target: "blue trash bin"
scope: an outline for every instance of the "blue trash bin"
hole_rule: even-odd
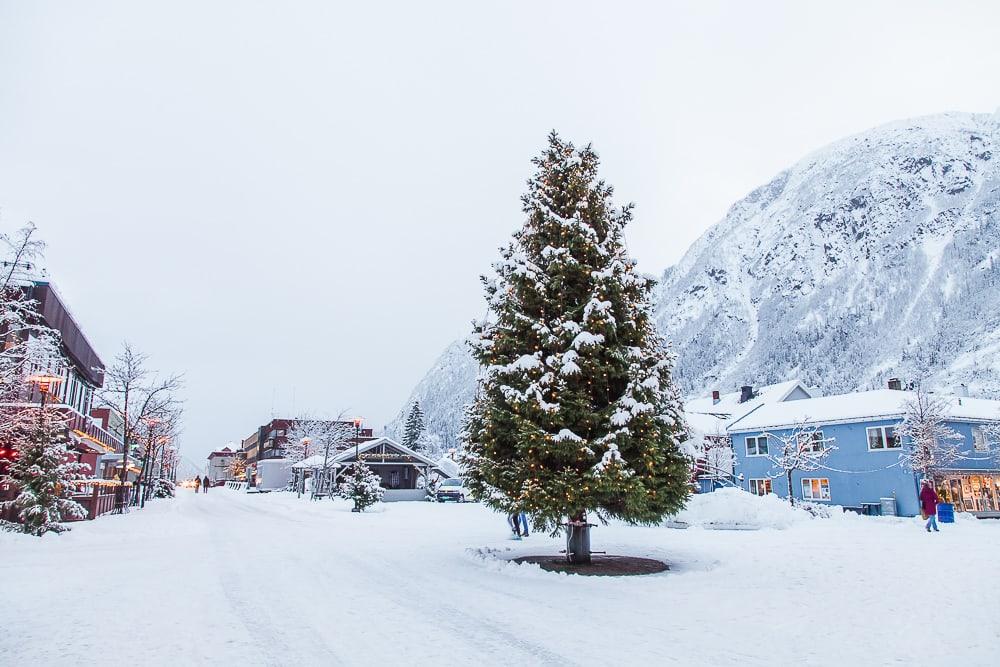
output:
[[[939,522],[944,523],[954,523],[954,505],[950,503],[939,503],[937,506],[937,517]]]

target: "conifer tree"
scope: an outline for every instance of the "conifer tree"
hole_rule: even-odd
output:
[[[469,341],[472,353],[482,367],[477,397],[466,414],[464,461],[472,490],[490,507],[508,513],[527,511],[536,525],[552,529],[569,518],[569,534],[582,533],[585,540],[569,547],[568,558],[575,562],[589,562],[588,512],[637,524],[652,524],[682,508],[688,492],[689,463],[678,447],[686,437],[677,390],[670,377],[674,358],[651,322],[650,298],[654,280],[639,274],[624,245],[623,231],[632,214],[632,206],[614,207],[612,187],[598,179],[598,156],[589,145],[579,149],[551,133],[546,151],[532,161],[537,169],[522,200],[526,220],[494,265],[495,277],[483,278],[490,316],[476,325]]]
[[[402,445],[415,450],[420,449],[422,445],[421,437],[425,428],[423,414],[418,401],[415,401],[407,417],[404,428],[403,441]]]
[[[9,417],[18,425],[13,431],[18,455],[8,466],[7,472],[0,481],[17,489],[17,497],[2,504],[12,508],[25,533],[40,536],[48,532],[62,532],[69,529],[59,523],[64,520],[82,519],[87,513],[80,504],[67,497],[73,481],[85,476],[90,471],[88,465],[69,461],[66,443],[66,420],[58,411],[51,409],[38,410],[23,409]]]
[[[338,487],[338,496],[354,501],[354,511],[363,511],[368,507],[378,502],[383,498],[384,490],[381,485],[381,477],[375,473],[362,461],[357,461],[346,470],[341,477],[341,481]]]

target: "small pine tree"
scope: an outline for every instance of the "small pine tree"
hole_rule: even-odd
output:
[[[4,503],[5,507],[12,508],[25,533],[40,536],[48,532],[62,532],[69,529],[59,523],[64,520],[83,519],[87,514],[80,504],[66,497],[73,482],[89,473],[89,465],[67,461],[66,428],[65,420],[53,409],[38,411],[22,409],[14,418],[22,422],[16,432],[23,437],[15,437],[18,456],[9,464],[7,473],[0,481],[14,486],[19,494],[12,500]]]
[[[598,179],[598,156],[589,145],[578,150],[552,132],[547,149],[533,161],[538,170],[522,200],[526,221],[495,265],[496,278],[483,278],[491,318],[477,325],[470,340],[471,352],[483,367],[477,398],[467,411],[463,459],[474,494],[486,504],[507,514],[528,511],[534,525],[552,528],[566,520],[585,533],[588,512],[640,524],[653,524],[682,508],[688,493],[689,462],[678,446],[686,438],[678,392],[670,377],[674,358],[652,324],[650,301],[654,280],[639,274],[625,247],[623,235],[632,207],[614,207],[611,187]],[[581,554],[575,562],[589,562],[589,552]]]
[[[341,477],[341,481],[338,487],[338,495],[342,498],[354,501],[354,511],[362,511],[378,502],[383,498],[384,490],[381,485],[381,477],[375,473],[362,460],[351,465]]]
[[[418,401],[415,401],[407,417],[404,428],[403,441],[403,445],[414,450],[418,450],[422,448],[423,443],[421,437],[424,433],[425,427],[423,414]]]

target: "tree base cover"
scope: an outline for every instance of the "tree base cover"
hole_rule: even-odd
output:
[[[669,570],[668,564],[658,560],[638,557],[611,555],[591,555],[591,562],[584,564],[570,563],[564,558],[547,555],[545,556],[525,556],[512,559],[515,563],[532,563],[547,571],[588,576],[620,576],[654,574]]]

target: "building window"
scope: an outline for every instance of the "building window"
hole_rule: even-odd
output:
[[[974,426],[972,430],[974,451],[979,452],[989,452],[989,443],[987,439],[986,433],[982,427],[978,426]]]
[[[800,433],[796,436],[800,451],[807,452],[821,452],[824,448],[824,436],[821,430]]]
[[[772,481],[769,479],[749,479],[749,486],[750,492],[756,495],[763,496],[772,492]]]
[[[897,449],[901,447],[901,443],[892,426],[886,426],[884,427],[870,427],[866,429],[868,446],[869,451],[879,451],[889,449]]]
[[[390,476],[389,485],[391,489],[398,489],[400,485],[399,476],[399,471],[391,471]]]
[[[768,452],[767,436],[760,435],[762,436],[748,436],[746,439],[746,450],[747,456],[757,456],[766,455]]]
[[[801,480],[802,488],[802,500],[823,501],[828,501],[831,499],[829,482],[829,478],[807,478]]]

